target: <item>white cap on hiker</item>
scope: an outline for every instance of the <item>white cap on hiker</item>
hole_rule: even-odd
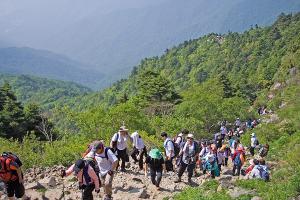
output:
[[[179,133],[178,136],[181,137],[183,136],[183,133]]]
[[[188,138],[194,139],[194,135],[192,134],[188,134],[187,137]]]
[[[255,136],[255,133],[252,133],[251,136]]]

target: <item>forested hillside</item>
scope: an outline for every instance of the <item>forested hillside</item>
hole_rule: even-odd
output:
[[[54,104],[60,103],[63,104],[65,100],[82,95],[86,95],[92,91],[88,88],[74,83],[53,80],[26,75],[16,75],[0,74],[0,85],[2,85],[6,82],[9,83],[18,100],[23,103],[35,103],[39,105],[44,108],[48,109],[54,106]]]

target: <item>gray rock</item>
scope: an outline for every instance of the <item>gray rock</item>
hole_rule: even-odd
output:
[[[233,180],[232,179],[232,175],[222,175],[219,179],[220,182],[229,181]]]
[[[138,198],[146,199],[149,198],[150,195],[148,195],[146,189],[141,189],[137,196],[138,196]]]
[[[25,186],[26,190],[33,189],[35,190],[40,189],[45,189],[45,186],[41,184],[38,182],[32,182],[34,183],[30,183]]]
[[[252,196],[251,200],[262,200],[262,198],[257,196],[253,197]]]
[[[236,187],[232,189],[229,189],[227,193],[232,197],[230,198],[237,198],[242,195],[246,195],[250,194],[251,195],[255,195],[255,192],[251,191],[241,188]]]
[[[39,181],[38,182],[46,188],[47,187],[54,187],[58,184],[56,184],[56,180],[55,177],[51,176],[53,177],[47,177]]]

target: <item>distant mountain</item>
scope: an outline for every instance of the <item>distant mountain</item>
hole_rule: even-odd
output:
[[[17,97],[17,99],[23,103],[32,102],[36,103],[40,105],[44,108],[53,107],[54,103],[63,102],[69,98],[87,94],[91,92],[91,89],[85,87],[71,82],[66,82],[53,80],[31,76],[26,75],[22,75],[16,76],[17,75],[0,74],[0,87],[4,82],[8,82],[11,86],[13,90]]]
[[[79,0],[46,0],[42,2],[35,0],[22,1],[14,0],[0,0],[0,39],[22,46],[27,46],[40,49],[45,49],[65,55],[80,62],[92,64],[89,67],[108,74],[115,80],[129,73],[133,66],[137,64],[142,58],[161,54],[164,50],[184,41],[198,37],[211,32],[224,33],[231,31],[243,31],[256,24],[262,26],[271,24],[281,12],[295,12],[300,10],[300,0],[228,0],[224,1],[216,0],[209,1],[205,0],[157,0],[153,1],[143,0],[91,0],[87,3]],[[109,82],[104,82],[109,86]]]
[[[103,73],[98,72],[94,70],[84,69],[84,65],[78,62],[69,59],[69,58],[43,50],[39,50],[28,48],[19,48],[12,47],[8,48],[0,48],[0,72],[4,73],[17,74],[25,74],[38,76],[53,79],[76,82],[93,88],[100,88],[102,83],[101,82],[105,76]]]

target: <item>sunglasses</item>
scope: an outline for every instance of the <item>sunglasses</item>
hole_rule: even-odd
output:
[[[188,137],[186,138],[188,139],[192,139],[194,138]]]

